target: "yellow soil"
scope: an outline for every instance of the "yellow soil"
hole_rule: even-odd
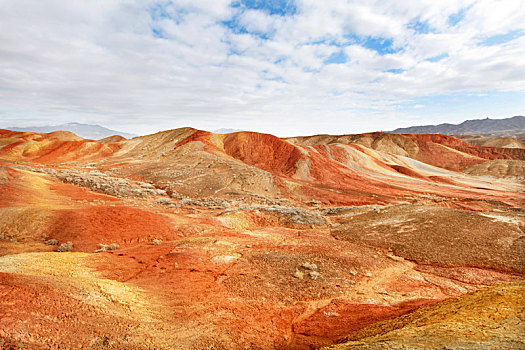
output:
[[[112,280],[99,277],[94,269],[89,268],[87,258],[90,254],[86,253],[68,253],[47,252],[43,253],[26,253],[14,255],[0,256],[0,272],[42,277],[55,287],[65,290],[69,290],[71,297],[94,306],[104,307],[110,310],[112,314],[131,317],[144,321],[150,321],[155,317],[154,310],[151,304],[151,296],[147,296],[141,289]]]
[[[457,349],[472,349],[476,348],[499,349],[521,349],[525,348],[525,285],[525,281],[517,281],[493,286],[453,299],[431,306],[422,308],[412,313],[368,327],[349,336],[353,341],[327,348],[328,349],[390,349],[394,348],[413,349],[434,349],[438,348]]]

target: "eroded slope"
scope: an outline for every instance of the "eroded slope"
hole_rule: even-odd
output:
[[[523,316],[525,312],[525,284],[521,281],[512,283],[497,285],[431,306],[423,308],[410,314],[371,326],[356,333],[350,337],[355,340],[339,345],[328,348],[331,349],[392,349],[396,348],[411,349],[434,349],[438,348],[457,349],[523,349],[525,345],[523,336],[525,329]]]
[[[497,180],[452,171],[467,164],[482,164],[486,161],[519,162],[520,152],[470,146],[450,137],[365,135],[338,137],[331,141],[318,136],[299,142],[256,133],[213,134],[185,127],[129,140],[114,138],[100,141],[82,140],[68,134],[36,134],[2,131],[0,141],[0,288],[4,296],[0,301],[0,345],[27,348],[126,348],[307,349],[330,345],[366,327],[405,317],[416,325],[455,324],[456,320],[420,317],[418,312],[443,305],[443,301],[498,283],[524,279],[523,185],[513,177]],[[60,244],[72,242],[71,252],[55,252]],[[520,308],[518,300],[509,295],[508,308]],[[496,325],[500,320],[496,310],[488,308]],[[480,325],[491,321],[489,314],[479,317]],[[394,339],[413,338],[409,331]],[[383,327],[375,336],[392,331]],[[511,344],[496,336],[495,343]],[[434,161],[437,154],[449,155]]]

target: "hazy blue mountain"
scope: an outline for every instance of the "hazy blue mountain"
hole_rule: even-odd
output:
[[[134,137],[138,135],[131,134],[109,129],[98,125],[94,125],[72,122],[64,124],[51,126],[29,127],[7,127],[6,129],[15,131],[34,132],[40,132],[47,133],[60,130],[64,131],[68,131],[72,132],[81,137],[88,139],[92,139],[96,140],[104,138],[115,135],[119,135],[129,139]]]
[[[491,118],[482,119],[468,120],[460,124],[451,124],[447,123],[436,125],[414,126],[413,127],[399,128],[389,132],[391,133],[400,134],[427,134],[436,133],[452,135],[463,134],[492,135],[516,135],[525,131],[525,116],[514,116],[514,117],[502,119],[489,119]]]

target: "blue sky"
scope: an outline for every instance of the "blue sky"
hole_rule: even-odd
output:
[[[444,122],[459,123],[466,119],[491,117],[502,118],[525,113],[525,0],[453,0],[408,2],[379,0],[374,1],[254,0],[178,0],[93,0],[88,2],[9,0],[0,5],[0,127],[54,124],[73,121],[99,124],[119,130],[140,134],[185,126],[203,129],[233,128],[273,133],[281,136],[323,133],[354,133]]]

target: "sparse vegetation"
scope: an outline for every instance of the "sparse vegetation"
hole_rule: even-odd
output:
[[[116,250],[120,248],[121,247],[117,244],[113,243],[108,245],[104,244],[98,244],[98,249],[94,251],[96,252],[104,252],[110,250]]]
[[[46,243],[44,244],[49,245],[58,245],[59,241],[58,243],[58,240],[54,239],[50,239],[44,242]]]
[[[254,206],[250,206],[246,209],[253,210],[259,210],[274,214],[281,217],[288,222],[293,224],[310,225],[318,225],[320,226],[326,224],[326,220],[317,212],[308,210],[302,208],[285,206],[268,206],[256,205]]]
[[[137,186],[138,185],[143,188],[149,189],[153,189],[155,188],[153,184],[149,183],[141,182],[137,182]]]
[[[191,205],[198,205],[199,203],[189,198],[185,198],[180,201],[180,204],[184,206]]]
[[[172,200],[171,202],[170,198],[167,198],[163,197],[165,198],[160,198],[156,200],[156,203],[159,204],[164,205],[168,205],[172,204]]]
[[[71,251],[73,247],[73,243],[70,241],[66,242],[68,243],[64,243],[59,246],[56,251],[59,252],[69,252]]]
[[[304,269],[311,270],[317,270],[318,268],[318,267],[315,263],[305,262],[300,266],[304,268]]]
[[[158,196],[167,196],[166,190],[155,188],[152,184],[140,182],[133,184],[128,179],[112,176],[97,170],[92,170],[88,172],[69,169],[63,169],[59,170],[47,168],[38,168],[26,166],[18,166],[21,168],[40,173],[46,173],[61,180],[62,182],[69,183],[88,188],[94,191],[119,197],[135,197],[142,198],[149,195]]]
[[[293,277],[300,279],[303,279],[304,277],[304,272],[300,271],[301,270],[296,269],[295,273],[294,271]]]
[[[312,280],[316,280],[322,275],[319,272],[315,271],[311,271],[310,270],[309,275]]]

